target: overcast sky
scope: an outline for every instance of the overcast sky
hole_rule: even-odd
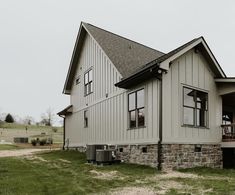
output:
[[[0,109],[0,113],[10,113],[18,115],[22,117],[29,115],[39,120],[41,115],[49,107],[53,108],[56,113],[69,104],[69,96],[61,94],[63,87],[70,61],[76,37],[79,27],[81,21],[87,22],[131,39],[164,52],[167,52],[196,37],[204,36],[212,51],[227,75],[228,76],[235,76],[234,50],[235,44],[235,0],[220,1],[212,0],[199,0],[195,1],[189,0],[181,0],[175,1],[166,0],[162,1],[154,0],[98,0],[100,1],[83,0],[0,0]]]

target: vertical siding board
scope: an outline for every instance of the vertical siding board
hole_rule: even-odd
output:
[[[78,67],[83,67],[76,70],[76,76],[80,74],[81,81],[79,85],[73,86],[71,99],[71,103],[74,107],[74,112],[70,119],[70,130],[66,137],[68,136],[71,140],[71,144],[75,144],[104,143],[132,143],[144,141],[145,142],[154,140],[158,133],[158,119],[154,118],[159,114],[157,110],[158,104],[158,92],[154,92],[155,88],[158,89],[158,82],[156,85],[154,81],[146,84],[146,93],[148,94],[146,98],[147,103],[146,106],[146,117],[147,127],[134,130],[127,130],[128,123],[127,100],[127,94],[124,90],[114,87],[114,84],[121,80],[121,76],[103,52],[99,45],[97,45],[95,40],[88,35],[85,39],[81,55],[78,63]],[[93,69],[93,93],[87,96],[84,96],[84,72],[88,70],[92,65]],[[88,110],[89,117],[88,128],[84,128],[84,109]],[[105,94],[108,93],[108,98],[105,99]]]
[[[120,113],[120,98],[119,97],[121,96],[117,96],[117,115],[116,122],[117,120],[116,125],[116,133],[115,142],[117,143],[119,139],[120,141],[120,133],[118,132],[121,132],[120,125],[121,120],[120,122],[120,115],[119,117]]]
[[[178,137],[179,133],[178,131],[179,129],[178,122],[179,124],[179,119],[178,115],[179,111],[179,100],[178,91],[180,87],[179,83],[178,72],[179,68],[178,65],[178,61],[175,61],[172,66],[171,77],[171,88],[172,92],[171,92],[173,96],[171,99],[172,99],[172,109],[171,113],[172,117],[172,120],[171,125],[172,123],[171,131],[171,135],[177,137]]]
[[[193,77],[193,86],[198,87],[198,77],[199,79],[198,73],[199,75],[198,70],[198,54],[197,54],[194,52],[192,52],[193,62],[193,75],[192,73]]]
[[[122,138],[123,136],[122,140],[125,141],[126,141],[126,132],[127,130],[125,128],[125,123],[124,125],[125,121],[125,117],[124,113],[126,108],[125,105],[124,101],[125,103],[125,97],[123,93],[122,95],[122,114],[123,112],[122,119],[123,123],[122,124]]]
[[[199,88],[204,88],[205,84],[205,80],[203,79],[205,79],[204,75],[205,73],[205,69],[203,64],[201,60],[201,56],[199,56],[199,61],[198,59],[199,65],[199,79],[198,77],[199,81]]]
[[[221,139],[219,127],[217,123],[218,119],[216,118],[221,118],[221,114],[217,106],[221,108],[221,102],[217,94],[216,89],[216,85],[214,81],[214,76],[207,62],[204,58],[200,53],[195,54],[193,51],[190,51],[185,54],[179,58],[178,69],[174,69],[177,65],[173,62],[172,67],[167,74],[169,75],[172,70],[172,77],[171,88],[168,82],[170,80],[169,76],[165,75],[163,77],[163,131],[164,135],[163,137],[163,141],[185,143],[200,143],[204,142],[208,143],[217,142]],[[183,127],[177,127],[177,124],[174,123],[177,122],[179,126],[181,120],[180,117],[183,114],[179,110],[182,109],[182,87],[181,83],[192,87],[210,91],[209,92],[209,117],[210,129],[197,128]],[[177,135],[174,130],[174,135],[168,134],[169,128],[168,121],[172,121],[172,126],[180,131]],[[175,110],[178,110],[178,115],[172,114],[172,119],[169,118],[166,113],[175,112]],[[171,97],[171,101],[166,100],[169,95]],[[172,106],[166,104],[166,102],[172,102]],[[178,90],[174,91],[177,85]],[[169,93],[169,89],[171,89],[171,93]],[[178,76],[178,83],[177,80],[177,74]],[[178,101],[178,107],[176,106]],[[172,107],[172,109],[169,108]]]
[[[109,93],[111,94],[112,93],[113,83],[113,72],[112,74],[113,68],[111,67],[111,63],[109,63]]]
[[[171,122],[169,121],[172,121],[171,114],[171,70],[169,70],[169,72],[167,74],[163,75],[163,87],[162,92],[163,90],[163,96],[161,97],[165,97],[162,99],[163,105],[163,109],[162,107],[163,115],[163,137],[167,139],[170,137],[171,127]]]
[[[145,94],[145,99],[147,99],[146,105],[147,121],[146,119],[147,124],[146,125],[146,129],[144,131],[146,132],[146,136],[145,139],[149,139],[150,138],[151,140],[152,124],[153,126],[152,121],[153,111],[152,113],[153,107],[152,101],[153,97],[153,81],[152,81],[147,85],[148,87],[147,94],[147,98]]]
[[[115,97],[111,100],[113,101],[112,105],[113,103],[113,112],[111,109],[112,117],[112,122],[113,120],[112,125],[112,142],[116,141],[115,140],[116,135],[117,137],[116,133],[115,129],[116,130],[115,126],[116,128],[117,111],[116,107],[117,103],[116,101],[116,97]]]
[[[183,107],[182,109],[183,102],[182,91],[183,87],[182,84],[185,83],[186,79],[186,60],[185,56],[183,56],[179,59],[178,64],[178,76],[179,80],[178,95],[179,100],[178,113],[178,118],[179,132],[178,134],[179,138],[185,138],[185,127],[182,126],[183,116],[182,118],[183,112]]]
[[[190,51],[187,56],[186,54],[186,84],[191,85],[192,85],[192,76],[193,78],[192,71],[192,56]]]

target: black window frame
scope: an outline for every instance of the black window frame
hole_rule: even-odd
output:
[[[128,129],[142,128],[145,127],[146,118],[145,109],[145,92],[144,88],[140,88],[142,89],[139,89],[128,94],[128,115],[129,123],[129,127]],[[138,102],[137,95],[139,91],[142,91],[143,89],[143,96],[144,94],[143,98],[144,98],[143,106],[138,107]],[[134,94],[135,96],[135,104],[133,109],[129,109],[130,105],[130,99],[129,97]],[[143,124],[139,124],[139,116],[140,110],[144,110],[142,112],[144,113],[143,122]],[[131,117],[131,113],[135,112],[133,113],[135,113],[135,125],[132,126]]]
[[[85,72],[84,75],[84,96],[88,96],[89,94],[93,93],[93,69],[91,68]],[[90,74],[92,74],[92,78],[90,81]],[[87,81],[89,82],[86,82],[86,74],[87,76]]]
[[[192,88],[185,86],[183,86],[183,109],[182,118],[183,118],[182,123],[183,121],[183,126],[188,126],[198,128],[209,128],[209,93],[204,91]],[[185,105],[185,100],[184,96],[185,92],[184,90],[187,89],[192,90],[193,94],[193,100],[194,104],[193,106]],[[185,116],[184,112],[185,108],[192,109],[193,109],[193,124],[189,124],[185,123],[184,116]],[[200,108],[198,107],[198,103],[202,103],[196,99],[200,96],[197,95],[200,93],[204,93],[206,98],[205,105],[205,109]],[[204,117],[205,117],[204,121],[204,125],[197,124],[197,112],[198,110],[204,112]]]
[[[84,110],[84,128],[88,128],[88,110]]]

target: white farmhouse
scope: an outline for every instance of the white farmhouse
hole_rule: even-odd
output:
[[[119,158],[131,163],[145,164],[163,169],[182,168],[198,166],[217,167],[233,167],[235,163],[235,130],[233,122],[235,121],[235,78],[227,78],[203,37],[197,38],[166,54],[89,24],[82,22],[79,31],[64,87],[63,93],[70,96],[70,105],[58,114],[64,117],[64,147],[83,149],[88,144],[106,144],[117,149]]]

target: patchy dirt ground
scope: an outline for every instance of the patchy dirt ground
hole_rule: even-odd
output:
[[[93,178],[101,179],[106,180],[119,179],[123,180],[121,179],[124,179],[124,175],[123,177],[118,171],[101,171],[91,170],[90,173],[94,175]]]
[[[51,149],[19,149],[15,150],[1,150],[0,153],[0,158],[3,157],[13,157],[22,156],[31,155],[36,153],[45,151],[49,151]]]
[[[176,190],[178,193],[187,194],[191,194],[192,190],[196,191],[196,194],[202,194],[213,193],[213,189],[209,188],[210,189],[201,189],[193,188],[192,186],[184,185],[176,180],[179,179],[210,179],[210,176],[206,177],[202,176],[198,176],[197,174],[187,173],[183,173],[175,171],[171,171],[169,172],[163,173],[150,178],[146,178],[142,180],[141,181],[141,182],[136,181],[136,182],[141,184],[150,182],[151,181],[155,183],[156,184],[152,185],[156,187],[154,188],[150,186],[132,187],[127,187],[116,189],[110,192],[109,194],[112,195],[124,195],[122,194],[129,195],[162,195],[166,194],[172,189]],[[219,178],[215,178],[218,179],[223,179],[223,177]]]
[[[126,187],[122,189],[120,189],[116,191],[111,192],[110,195],[155,195],[160,194],[155,192],[152,189],[143,187]]]

